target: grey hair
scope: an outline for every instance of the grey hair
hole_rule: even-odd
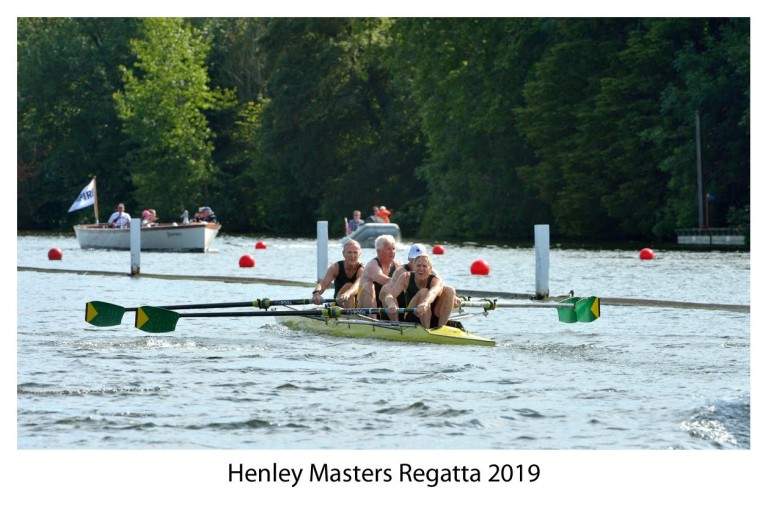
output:
[[[388,243],[396,246],[396,242],[393,236],[388,234],[383,234],[376,238],[375,243],[375,249],[378,250],[383,249],[384,245]]]
[[[347,246],[351,244],[355,245],[358,249],[362,250],[359,242],[353,239],[348,239],[343,245],[342,249],[342,253],[345,251]]]

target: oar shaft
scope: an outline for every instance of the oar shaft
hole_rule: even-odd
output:
[[[246,311],[224,312],[204,312],[178,313],[178,317],[186,317],[190,318],[203,317],[237,317],[288,316],[322,316],[324,310],[318,309],[319,310],[303,311],[299,312],[299,311],[282,310],[278,311]]]
[[[496,306],[498,308],[573,308],[576,306],[571,303],[531,303],[511,304],[497,303]]]
[[[197,318],[198,317],[262,317],[266,316],[270,317],[275,316],[322,316],[326,317],[337,318],[343,315],[364,315],[385,314],[388,312],[387,308],[361,308],[345,309],[335,307],[329,308],[306,310],[286,310],[264,311],[211,312],[178,313],[177,317]],[[399,308],[395,311],[400,314],[417,312],[415,308]]]
[[[312,299],[296,299],[276,300],[266,298],[262,299],[256,299],[251,301],[212,303],[190,304],[155,306],[162,309],[175,310],[202,309],[222,309],[227,308],[250,307],[264,309],[268,309],[275,306],[298,305],[306,305],[313,304]],[[137,311],[139,307],[128,307],[124,311]],[[336,299],[322,299],[326,303],[334,302]]]
[[[592,296],[588,297],[571,297],[560,302],[554,303],[499,303],[495,300],[487,299],[476,301],[461,301],[461,307],[482,307],[486,312],[500,308],[556,308],[559,320],[566,323],[581,322],[591,322],[600,317],[600,301],[598,297]]]
[[[257,299],[256,301],[241,302],[219,303],[189,304],[156,306],[163,309],[173,310],[196,309],[234,308],[239,307],[260,307]],[[139,307],[130,307],[124,309],[127,311],[137,311]]]
[[[205,312],[180,313],[176,311],[149,306],[141,306],[136,313],[135,326],[144,331],[158,333],[174,331],[180,317],[233,317],[296,316],[315,316],[327,318],[339,318],[344,315],[384,313],[387,309],[379,308],[343,309],[339,307],[305,310],[257,311]],[[397,310],[402,313],[416,311],[412,309],[405,308]]]
[[[461,306],[464,307],[482,307],[487,309],[506,308],[573,308],[576,306],[572,303],[521,303],[517,304],[511,303],[498,303],[490,300],[488,301],[462,301]]]

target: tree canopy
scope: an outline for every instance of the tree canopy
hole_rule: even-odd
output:
[[[18,229],[66,230],[91,216],[88,210],[63,215],[80,190],[95,175],[102,211],[124,201],[130,213],[156,207],[162,220],[175,221],[184,209],[213,206],[228,232],[262,232],[288,236],[313,234],[317,220],[329,220],[332,232],[342,234],[343,219],[359,208],[365,216],[374,204],[386,204],[408,238],[517,241],[531,239],[534,224],[549,223],[557,236],[575,240],[671,239],[678,228],[698,227],[696,117],[700,120],[703,191],[712,195],[710,226],[748,226],[750,193],[750,20],[741,18],[17,18],[17,151]]]

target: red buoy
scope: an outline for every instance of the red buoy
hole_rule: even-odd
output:
[[[61,260],[63,256],[63,253],[61,249],[57,248],[51,248],[48,253],[48,259],[51,260]]]
[[[488,275],[490,271],[490,265],[485,261],[480,259],[473,262],[470,269],[472,275]]]
[[[255,244],[255,248],[258,249],[266,249],[267,247],[267,245],[262,241],[260,240]]]
[[[432,253],[436,255],[440,255],[444,254],[444,249],[442,245],[436,244],[437,245],[433,246]]]
[[[241,257],[239,261],[239,266],[242,267],[254,267],[255,265],[255,259],[252,255],[247,254],[242,256]]]
[[[649,248],[644,248],[640,251],[639,256],[641,260],[650,260],[654,259],[654,252]]]

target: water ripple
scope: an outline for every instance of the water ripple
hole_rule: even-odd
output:
[[[41,396],[50,395],[73,395],[77,396],[88,395],[113,395],[136,394],[155,394],[168,391],[166,388],[158,387],[147,388],[135,387],[119,387],[99,388],[95,389],[89,388],[67,389],[33,389],[37,384],[22,384],[17,387],[17,395],[37,395]]]
[[[734,402],[723,401],[706,407],[694,413],[692,417],[685,421],[681,425],[682,430],[688,432],[691,436],[711,441],[716,448],[750,448],[750,404],[748,399],[745,401],[741,400]]]
[[[245,270],[233,264],[254,241],[223,234],[217,251],[209,254],[142,254],[142,270],[151,274],[209,276],[215,279],[130,278],[127,274],[93,275],[89,270],[114,270],[117,257],[129,271],[128,253],[80,250],[72,235],[54,239],[68,255],[64,261],[47,261],[51,237],[17,236],[18,268],[30,265],[53,271],[17,270],[16,318],[17,446],[22,449],[161,449],[165,448],[342,449],[750,449],[750,381],[751,343],[750,314],[662,308],[605,306],[598,322],[563,324],[551,309],[499,310],[466,320],[466,328],[496,340],[496,347],[449,346],[338,338],[293,331],[267,317],[214,319],[184,318],[173,333],[151,334],[134,329],[131,311],[119,326],[100,328],[83,322],[83,304],[97,299],[132,306],[145,303],[176,304],[201,300],[215,302],[251,300],[258,297],[299,298],[308,295],[315,280],[317,251],[313,240],[272,240],[256,268]],[[635,251],[553,250],[551,289],[557,295],[572,289],[590,295],[704,302],[749,302],[750,253],[683,252],[662,254],[649,265],[639,265]],[[535,261],[529,248],[454,247],[439,259],[439,272],[455,287],[469,289],[485,286],[466,271],[469,261],[482,256],[496,268],[493,281],[516,293],[530,289]],[[307,287],[260,284],[214,277],[244,276],[307,281]],[[363,249],[362,261],[376,256],[374,249]],[[410,241],[397,248],[401,258]]]
[[[381,414],[386,414],[395,415],[402,414],[420,417],[450,417],[463,415],[472,412],[471,410],[458,410],[449,408],[441,410],[434,410],[432,409],[422,402],[416,402],[404,407],[389,407],[377,410],[374,412]]]

